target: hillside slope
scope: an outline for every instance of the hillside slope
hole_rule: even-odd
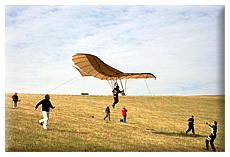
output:
[[[216,147],[217,151],[225,151],[225,97],[223,96],[120,96],[120,101],[116,108],[111,110],[111,121],[103,120],[105,115],[104,111],[107,104],[112,104],[113,100],[113,96],[91,96],[69,95],[51,95],[51,102],[57,108],[50,111],[50,118],[48,124],[48,130],[44,131],[41,125],[38,124],[38,120],[42,117],[41,110],[41,106],[35,112],[34,107],[45,96],[40,94],[19,94],[19,97],[22,101],[18,103],[18,109],[12,109],[13,104],[11,98],[13,94],[7,93],[5,99],[5,116],[6,129],[5,148],[7,152],[18,151],[22,151],[65,152],[131,152],[200,152],[204,151],[206,138],[210,135],[211,130],[203,123],[207,121],[212,124],[215,119],[218,123],[218,130],[217,137],[214,143]],[[191,114],[195,116],[195,131],[197,136],[193,137],[191,131],[186,137],[184,133],[187,129],[187,121]],[[127,123],[120,122],[121,117],[121,109],[124,105],[128,110]]]

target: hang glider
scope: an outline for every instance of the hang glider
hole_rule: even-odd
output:
[[[114,81],[116,85],[117,84],[117,80],[120,80],[121,83],[122,89],[123,87],[121,79],[135,79],[146,78],[144,79],[151,78],[156,78],[153,74],[149,73],[125,73],[118,70],[112,67],[105,63],[100,59],[96,56],[90,54],[80,53],[75,53],[77,54],[73,55],[72,60],[76,66],[74,66],[79,72],[83,77],[86,76],[92,76],[102,80],[108,80],[108,82],[111,81],[111,83],[109,83],[112,89],[113,88],[114,88],[112,81]]]

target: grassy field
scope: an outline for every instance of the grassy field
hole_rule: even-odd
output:
[[[214,143],[218,152],[225,152],[225,96],[120,96],[120,101],[116,108],[111,110],[111,121],[102,119],[105,115],[104,111],[107,104],[112,104],[113,100],[113,96],[91,96],[69,95],[51,95],[51,102],[57,108],[50,111],[50,118],[48,124],[48,130],[44,131],[41,125],[38,124],[38,120],[42,118],[41,105],[35,112],[34,107],[39,101],[44,98],[44,94],[19,94],[19,97],[22,101],[18,103],[18,109],[12,109],[12,93],[7,93],[5,97],[5,129],[6,133],[5,142],[5,152],[12,152],[18,151],[23,152],[87,152],[206,152],[205,147],[205,140],[210,134],[211,130],[203,123],[208,122],[212,124],[215,119],[218,123],[218,128],[217,137]],[[192,113],[195,117],[195,131],[197,136],[193,137],[191,131],[186,137],[185,132],[188,126],[187,121]],[[121,108],[125,105],[128,110],[127,123],[120,122],[121,117]]]

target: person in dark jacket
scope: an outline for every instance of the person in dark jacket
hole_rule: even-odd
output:
[[[110,121],[110,107],[109,109],[110,105],[108,105],[105,110],[106,116],[105,115],[104,120],[108,117]]]
[[[47,93],[47,95],[45,95],[45,99],[41,100],[35,107],[35,109],[36,111],[40,104],[41,105],[42,103],[42,113],[44,118],[40,120],[39,121],[40,125],[42,125],[45,130],[47,129],[47,125],[49,117],[49,110],[50,108],[54,109],[56,107],[52,106],[52,105],[50,101],[50,97]]]
[[[12,96],[13,102],[13,108],[17,109],[17,102],[19,101],[20,103],[20,101],[18,97],[17,92],[14,92],[16,93]]]
[[[206,150],[210,149],[209,148],[209,141],[213,151],[216,151],[214,144],[213,144],[216,137],[217,129],[217,121],[214,121],[214,125],[208,124],[206,121],[206,123],[212,131],[211,130],[211,134],[206,140]]]
[[[192,114],[191,118],[188,119],[188,129],[185,134],[187,135],[188,132],[192,130],[193,136],[197,136],[195,135],[194,126],[194,117]]]
[[[113,92],[114,102],[112,106],[114,109],[115,107],[115,106],[119,101],[118,94],[123,92],[123,90],[121,91],[120,92],[119,87],[117,84],[116,86],[112,92]]]
[[[125,105],[122,109],[123,123],[127,123],[126,122],[127,113],[125,112],[129,111],[125,108]]]

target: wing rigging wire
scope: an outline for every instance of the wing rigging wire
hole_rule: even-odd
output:
[[[54,88],[53,88],[50,90],[45,93],[49,93],[54,90],[70,82],[76,78],[80,76],[74,76],[74,77],[70,79],[59,85]]]
[[[149,92],[150,96],[152,96],[152,94],[147,84],[146,79],[144,79],[145,84]]]

